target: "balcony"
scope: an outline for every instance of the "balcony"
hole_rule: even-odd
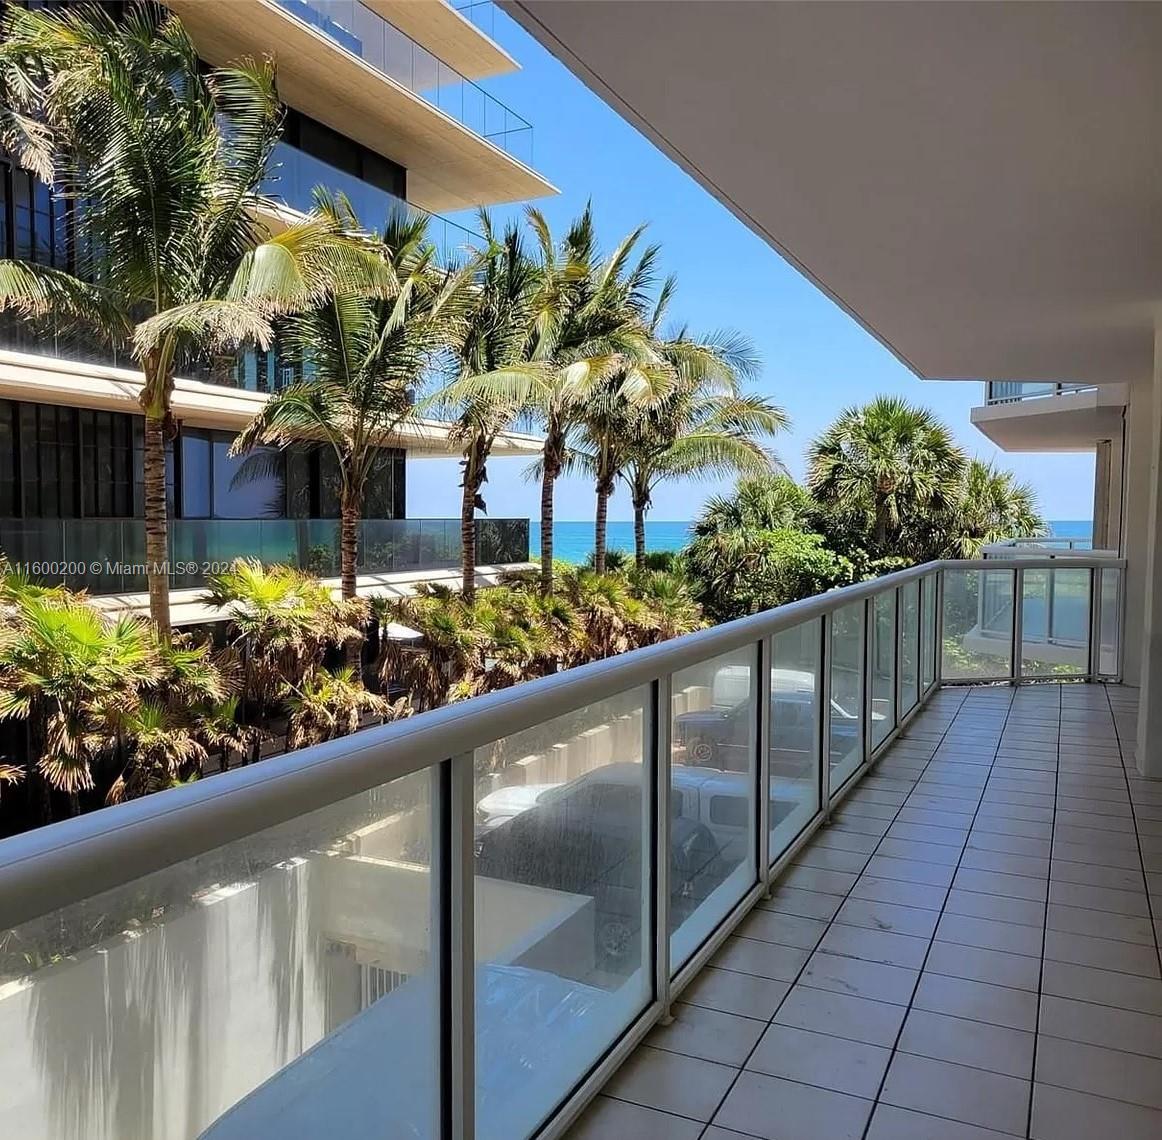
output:
[[[25,567],[36,580],[97,594],[135,594],[146,590],[144,520],[138,519],[9,520],[0,520],[0,549],[12,563]],[[171,587],[176,590],[204,587],[207,573],[225,568],[236,558],[257,558],[264,563],[295,566],[323,579],[339,577],[339,523],[337,519],[175,519],[170,521]],[[460,564],[460,519],[364,519],[360,525],[358,574],[370,575],[457,568]],[[477,521],[477,561],[483,566],[528,562],[529,520],[489,518]]]
[[[532,163],[532,124],[463,75],[360,0],[276,0],[293,17],[323,33],[348,52],[364,60],[373,67],[465,127],[530,167]]]
[[[276,44],[280,96],[290,106],[408,169],[408,201],[431,214],[540,197],[557,191],[531,169],[532,135],[530,124],[358,0],[169,0],[168,5],[180,16],[205,60],[223,66],[242,54],[265,55]],[[460,25],[472,26],[454,13],[450,13]]]
[[[6,881],[0,1019],[7,1078],[0,1126],[25,1138],[344,1136],[561,1137],[699,1137],[707,1125],[758,1138],[1013,1135],[1050,1139],[1157,1136],[1162,1123],[1162,982],[1150,906],[1162,903],[1162,790],[1138,778],[1130,752],[1136,693],[1120,686],[1121,609],[1102,606],[1101,579],[1121,561],[1024,559],[929,564],[0,842],[0,872]],[[1017,615],[988,653],[964,645],[989,591],[1026,598],[1032,575],[1086,575],[1083,666],[1065,673],[1045,669],[1040,635]],[[1089,683],[963,687],[959,682],[991,676]]]
[[[1008,403],[1018,401],[1071,393],[1095,390],[1096,386],[1077,383],[1065,383],[997,381],[988,381],[986,385],[986,404]]]

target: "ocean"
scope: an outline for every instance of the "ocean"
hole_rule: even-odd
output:
[[[554,524],[554,556],[571,563],[583,563],[594,548],[594,526],[593,521],[577,521],[559,521]],[[656,551],[677,550],[685,546],[689,539],[691,523],[680,521],[647,520],[646,525],[647,550]],[[634,548],[633,521],[609,521],[607,543],[609,549],[617,549],[632,553]],[[1056,520],[1048,523],[1054,537],[1088,539],[1092,532],[1092,520]],[[534,555],[540,552],[540,523],[534,520],[530,523],[530,550]]]

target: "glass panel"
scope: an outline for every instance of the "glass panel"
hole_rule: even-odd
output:
[[[858,602],[839,609],[831,617],[830,683],[831,687],[828,756],[830,768],[830,787],[833,794],[853,774],[863,761],[864,753],[863,727],[864,723],[864,659],[863,640],[864,602]]]
[[[238,841],[7,932],[0,945],[0,976],[13,980],[0,996],[0,1039],[5,1042],[6,1092],[0,1103],[0,1134],[33,1140],[72,1137],[113,1140],[136,1136],[229,1140],[287,1135],[289,1114],[299,1135],[332,1136],[341,1111],[344,1134],[426,1138],[437,1133],[438,998],[431,875],[431,774],[422,771]]]
[[[895,724],[896,718],[895,662],[896,642],[895,619],[896,593],[893,589],[872,598],[873,623],[871,633],[872,698],[871,707],[871,742],[874,749],[889,735]]]
[[[936,645],[936,615],[937,575],[933,574],[924,578],[921,583],[921,683],[922,691],[927,691],[935,679]]]
[[[772,652],[770,732],[770,857],[773,864],[819,811],[821,780],[820,670],[822,621],[814,621],[773,636]]]
[[[1100,630],[1098,670],[1101,675],[1114,678],[1119,672],[1120,642],[1120,612],[1119,597],[1121,570],[1116,568],[1100,570],[1100,607],[1099,614]]]
[[[479,1140],[511,1140],[531,1133],[649,1003],[653,992],[649,886],[650,787],[642,734],[650,693],[643,687],[476,749],[476,946],[478,962],[476,1018],[476,1123]]]
[[[1089,653],[1090,571],[1085,568],[1023,571],[1022,606],[1022,676],[1068,676],[1088,673]]]
[[[713,659],[673,674],[672,684],[671,829],[670,862],[672,898],[670,922],[672,967],[677,971],[756,881],[755,845],[757,769],[756,705],[753,691],[756,681],[756,649],[747,649]]]
[[[900,716],[906,715],[919,701],[919,582],[911,582],[899,589],[899,700]]]
[[[1014,573],[1008,570],[951,570],[944,570],[942,676],[946,680],[982,678],[1008,678],[1011,672]]]

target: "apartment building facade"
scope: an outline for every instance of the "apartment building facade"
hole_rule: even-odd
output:
[[[429,213],[431,235],[441,252],[454,257],[479,239],[441,214],[554,193],[554,188],[531,168],[532,125],[483,90],[478,81],[516,69],[517,63],[480,28],[480,4],[461,12],[443,1],[342,0],[177,0],[170,6],[183,20],[206,63],[219,66],[243,55],[274,55],[287,122],[264,191],[290,211],[307,211],[316,186],[344,192],[365,224],[377,227],[396,209]],[[43,575],[142,608],[144,548],[140,377],[131,362],[74,331],[36,328],[10,315],[0,323],[0,549],[20,565],[58,568]],[[230,442],[270,395],[300,376],[303,366],[277,343],[268,351],[181,362],[173,403],[179,431],[172,443],[169,474],[172,568],[178,618],[208,569],[242,555],[297,564],[328,578],[338,575],[338,482],[333,457],[321,448],[296,448],[255,461],[228,456]],[[389,581],[402,573],[411,582],[432,572],[451,573],[458,560],[458,520],[405,518],[408,461],[456,454],[441,423],[418,419],[387,438],[365,505],[360,574]],[[46,184],[0,155],[0,248],[6,256],[69,268],[70,242],[65,211]],[[483,519],[479,557],[486,566],[527,562],[527,519]],[[538,447],[531,437],[511,432],[498,440],[497,456],[532,455]]]

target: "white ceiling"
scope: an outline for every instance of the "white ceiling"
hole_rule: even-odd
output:
[[[1162,7],[1153,3],[757,3],[732,0],[507,0],[504,6],[581,77],[923,377],[1127,382],[1152,374],[1154,311],[1162,295]]]

